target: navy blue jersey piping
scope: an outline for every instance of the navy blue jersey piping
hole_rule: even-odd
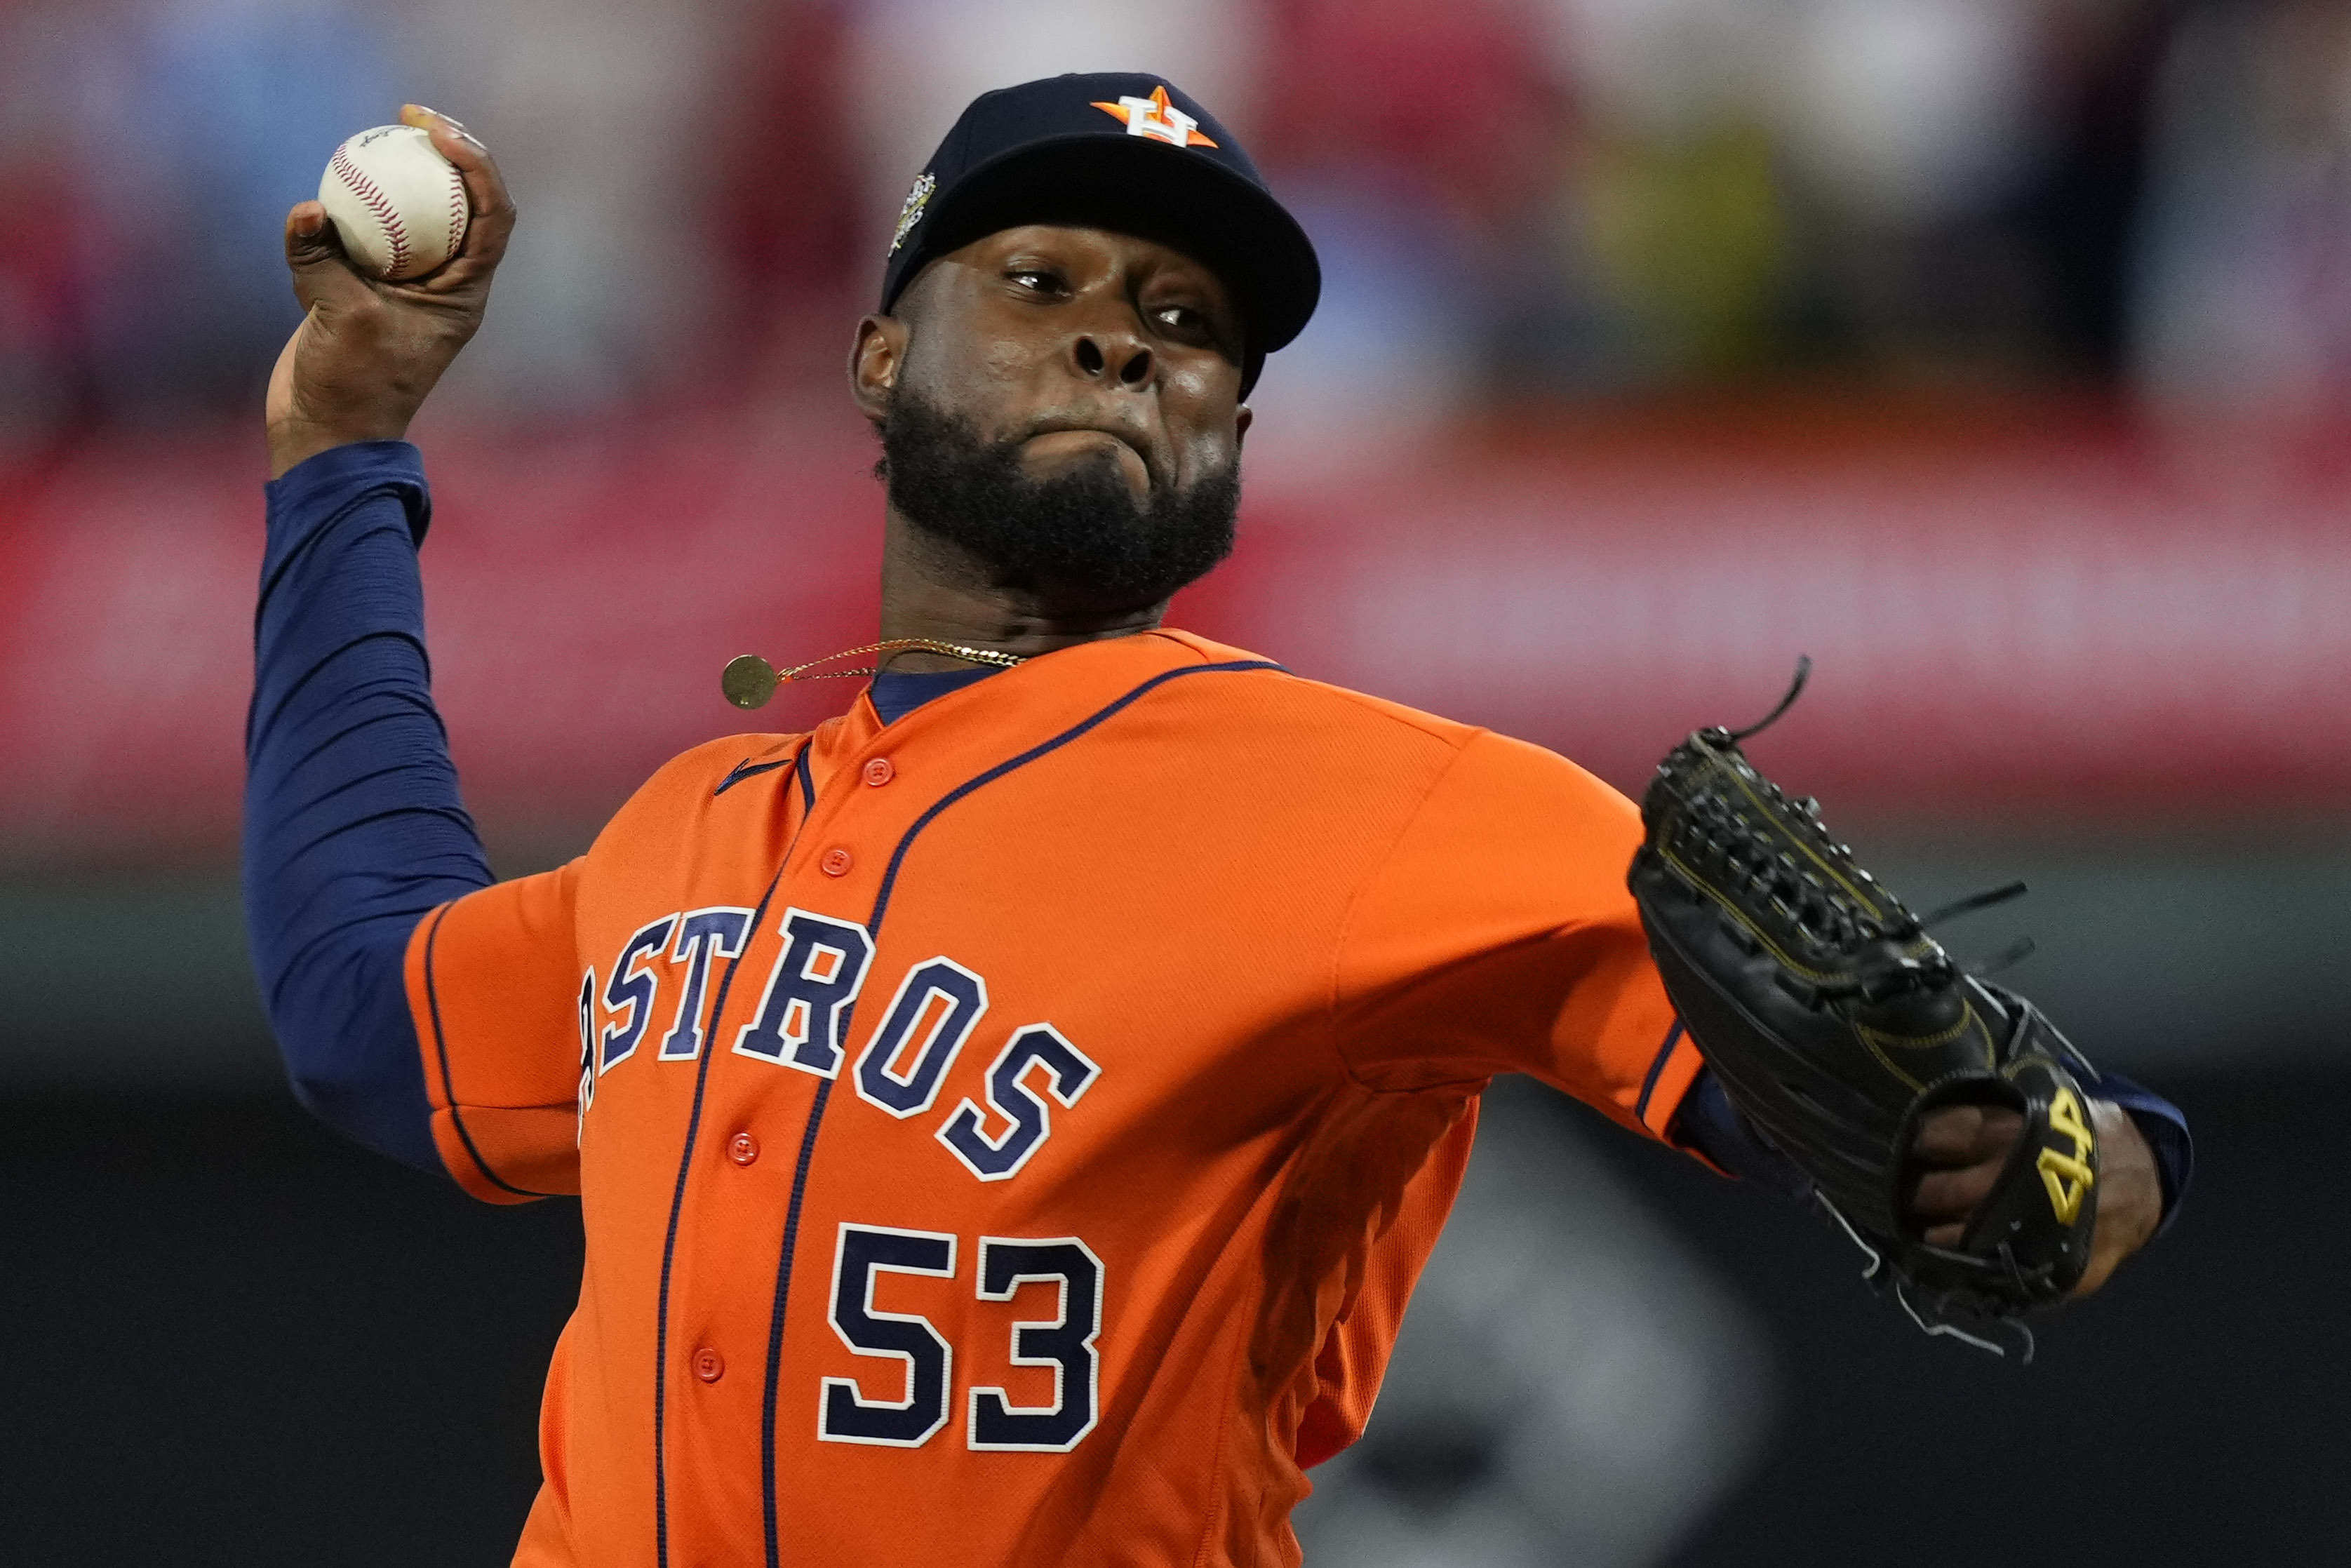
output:
[[[776,1410],[778,1394],[784,1325],[801,1211],[816,1140],[835,1080],[829,1078],[820,1081],[799,1149],[782,1240],[777,1284],[771,1306],[770,1332],[762,1402],[761,1454],[763,1482],[763,1523],[768,1564],[778,1563],[779,1500],[774,1480],[776,1470]]]
[[[466,1152],[483,1176],[499,1189],[518,1197],[536,1198],[559,1196],[520,1187],[502,1178],[487,1163],[468,1132],[455,1092],[437,994],[434,960],[438,932],[453,904],[444,904],[432,915],[432,928],[427,932],[423,966],[426,990],[436,1055],[445,1098],[455,1128]]]
[[[752,948],[757,932],[814,806],[815,793],[808,758],[810,743],[804,740],[796,759],[804,808],[773,877],[745,928],[745,937],[737,953],[730,958],[710,1007],[665,1237],[658,1287],[653,1415],[657,1563],[663,1568],[668,1565],[665,1468],[665,1410],[668,1308],[676,1242],[697,1136],[710,1061],[718,1051],[717,1029],[739,962]]]
[[[805,1124],[792,1194],[786,1216],[774,1303],[762,1408],[763,1505],[767,1568],[780,1568],[775,1448],[775,1423],[787,1304],[808,1171],[833,1080],[821,1082]],[[947,808],[988,784],[1076,740],[1160,685],[1186,675],[1284,668],[1273,661],[1249,660],[1186,666],[1156,674],[1067,730],[976,776],[939,799],[909,826],[892,854],[865,929],[878,950],[880,933],[901,867],[916,837]],[[853,1026],[855,1002],[845,1008],[840,1036],[845,1046]]]
[[[1654,1059],[1645,1078],[1635,1110],[1635,1119],[1646,1124],[1646,1114],[1652,1098],[1664,1069],[1685,1033],[1684,1022],[1677,1016]]]

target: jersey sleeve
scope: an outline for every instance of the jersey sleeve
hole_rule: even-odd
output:
[[[497,883],[442,905],[423,918],[409,943],[406,964],[408,997],[423,1055],[433,1134],[445,1166],[467,1191],[488,1201],[510,1203],[579,1191],[578,1098],[584,1055],[578,1023],[582,969],[576,957],[575,909],[580,861],[555,871]]]
[[[1528,744],[1481,732],[1462,747],[1355,900],[1337,952],[1332,996],[1339,1049],[1347,1067],[1366,1087],[1404,1092],[1522,1071],[1584,1101],[1619,1123],[1661,1139],[1702,1064],[1667,998],[1625,878],[1642,833],[1637,810],[1624,796],[1563,758]]]

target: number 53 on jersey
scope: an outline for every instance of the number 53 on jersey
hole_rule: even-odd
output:
[[[899,1363],[898,1397],[869,1398],[878,1381],[826,1376],[821,1383],[818,1430],[822,1440],[904,1448],[925,1446],[947,1424],[953,1405],[956,1348],[922,1315],[880,1310],[875,1304],[876,1287],[886,1273],[956,1279],[960,1266],[958,1238],[953,1234],[843,1223],[838,1231],[829,1317],[833,1332],[856,1355]],[[1076,1237],[1036,1239],[980,1237],[972,1284],[978,1301],[1010,1301],[1024,1284],[1056,1285],[1059,1303],[1050,1319],[1019,1320],[1011,1330],[1010,1359],[1015,1365],[1051,1369],[1053,1396],[1050,1405],[1019,1406],[1003,1386],[970,1386],[963,1402],[965,1444],[974,1451],[1066,1452],[1092,1430],[1097,1418],[1103,1270],[1098,1255]]]

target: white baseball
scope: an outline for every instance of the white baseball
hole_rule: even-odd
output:
[[[370,274],[392,281],[419,277],[446,264],[463,242],[469,216],[469,202],[460,172],[434,146],[424,130],[398,124],[368,129],[338,146],[321,180],[319,195],[351,260]]]

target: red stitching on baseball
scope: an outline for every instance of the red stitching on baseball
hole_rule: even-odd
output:
[[[452,181],[450,225],[447,247],[450,258],[454,259],[459,250],[469,222],[469,205],[468,193],[462,176]]]
[[[410,258],[408,240],[397,211],[378,185],[350,160],[345,147],[337,147],[329,164],[351,193],[360,200],[381,223],[393,250],[386,277],[396,278]]]

